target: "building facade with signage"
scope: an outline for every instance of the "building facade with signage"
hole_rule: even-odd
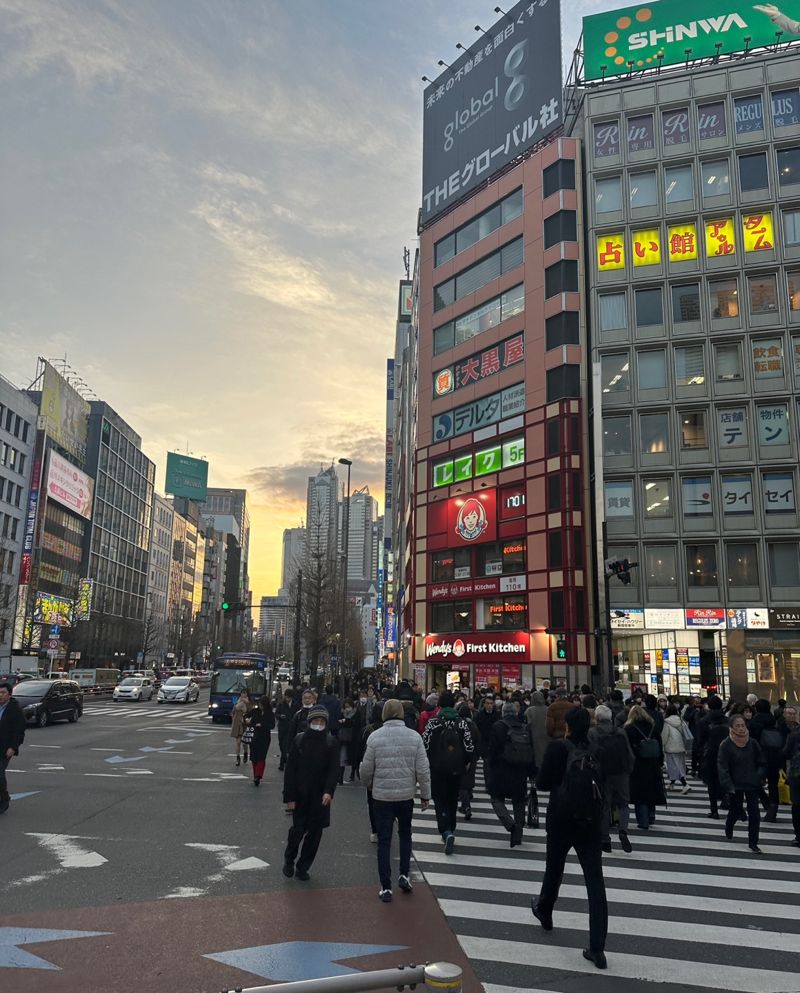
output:
[[[147,654],[145,662],[162,664],[168,648],[168,603],[170,588],[170,575],[172,556],[172,540],[174,509],[171,501],[155,492],[153,498],[152,523],[149,556],[149,568],[146,600]]]
[[[610,78],[583,91],[582,115],[572,133],[585,137],[593,396],[598,518],[606,523],[609,559],[635,561],[630,586],[609,579],[617,681],[640,682],[677,694],[715,686],[739,699],[751,690],[774,701],[800,695],[800,544],[798,540],[798,462],[800,423],[800,53],[792,48],[628,78]],[[616,59],[619,40],[602,52],[585,51],[587,76]],[[750,5],[741,17],[766,19]],[[655,8],[675,14],[677,5],[655,4]]]

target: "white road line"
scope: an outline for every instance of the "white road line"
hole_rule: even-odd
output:
[[[46,833],[27,833],[28,836],[36,839],[38,843],[52,854],[63,868],[89,868],[98,867],[108,861],[105,857],[95,852],[78,843],[84,840],[97,840],[74,836]]]
[[[59,749],[63,746],[59,745],[51,745],[37,744],[31,743],[25,747],[34,748],[55,749]]]

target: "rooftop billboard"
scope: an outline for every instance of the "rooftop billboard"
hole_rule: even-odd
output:
[[[207,501],[208,479],[208,463],[203,460],[194,458],[178,453],[168,452],[167,457],[167,464],[165,488],[165,492],[176,496],[203,502]]]

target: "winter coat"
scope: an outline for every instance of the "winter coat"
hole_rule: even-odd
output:
[[[654,722],[656,731],[660,735],[664,725],[664,716],[662,712],[658,707],[651,709],[646,707],[647,712],[648,714]]]
[[[576,707],[576,704],[565,698],[561,698],[556,700],[548,707],[546,717],[546,731],[550,739],[557,738],[564,738],[566,735],[566,725],[565,718],[566,714]]]
[[[240,698],[232,709],[232,724],[230,736],[235,739],[241,738],[244,728],[244,722],[250,706]]]
[[[297,736],[289,749],[284,777],[283,797],[284,803],[294,802],[298,812],[306,814],[317,826],[328,827],[330,823],[330,807],[323,807],[321,802],[324,794],[334,795],[339,775],[339,744],[330,733],[308,730]]]
[[[796,752],[800,751],[800,727],[790,733],[786,740],[783,755],[786,764],[787,776],[792,783],[796,781],[794,777],[790,776],[790,765],[792,758]]]
[[[292,703],[281,702],[276,709],[276,716],[279,746],[282,752],[286,750],[290,742],[290,736],[292,725],[292,719],[296,711],[296,706]]]
[[[487,759],[489,752],[489,745],[492,729],[496,722],[501,719],[498,711],[494,709],[488,712],[482,705],[480,709],[475,712],[474,722],[480,735],[480,741],[478,745],[478,753],[481,758]]]
[[[472,760],[474,753],[474,744],[468,722],[459,716],[455,710],[450,708],[444,708],[428,720],[422,738],[423,744],[429,757],[435,756],[437,748],[437,739],[444,731],[449,723],[455,724],[459,735],[461,739],[465,768],[459,775],[459,779],[463,776],[467,766]],[[432,762],[431,770],[432,776],[437,776],[437,771]]]
[[[719,784],[723,794],[732,793],[737,791],[754,792],[759,791],[767,772],[766,758],[758,742],[751,738],[744,747],[739,747],[728,737],[720,746],[717,761]]]
[[[603,776],[604,787],[609,796],[613,796],[616,803],[628,803],[630,796],[630,775],[633,770],[635,761],[628,737],[624,730],[618,727],[611,721],[600,721],[588,731],[588,738],[592,754],[596,756]],[[603,741],[607,738],[618,739],[625,747],[620,746],[620,751],[624,752],[626,765],[624,771],[610,772],[603,767]]]
[[[358,763],[362,730],[360,711],[356,708],[350,716],[346,717],[343,711],[339,721],[338,742],[346,747],[346,764],[355,767]]]
[[[531,706],[525,712],[525,719],[530,731],[537,767],[541,765],[545,752],[550,740],[548,734],[546,725],[548,709],[542,692],[538,691],[533,694]]]
[[[569,738],[550,741],[536,779],[536,788],[550,792],[546,821],[546,833],[568,840],[571,844],[594,840],[599,840],[602,832],[600,811],[595,820],[587,822],[576,822],[569,815],[568,811],[562,809],[559,788],[564,780],[569,752],[576,747],[590,748],[588,741],[576,744]]]
[[[430,719],[438,715],[440,711],[440,707],[430,708],[427,704],[424,709],[420,714],[417,724],[417,731],[421,736],[424,732]]]
[[[7,703],[0,719],[0,755],[4,757],[8,749],[13,749],[17,755],[25,737],[26,722],[24,714],[18,702],[12,696]]]
[[[772,713],[766,713],[756,712],[751,719],[748,726],[750,737],[760,744],[764,757],[770,771],[777,771],[781,766],[783,745],[785,741],[785,735],[781,732],[776,719]],[[766,729],[776,730],[781,734],[784,741],[779,749],[767,748],[762,741],[762,734]]]
[[[536,774],[536,765],[533,761],[528,768],[512,766],[503,758],[510,725],[517,725],[527,730],[527,726],[518,718],[508,717],[497,721],[492,728],[489,745],[488,772],[487,789],[491,797],[515,800],[524,800],[527,794],[527,781]]]
[[[652,722],[645,720],[638,720],[624,729],[628,737],[635,759],[633,771],[630,776],[630,803],[651,806],[666,805],[666,798],[662,776],[663,750],[661,737]],[[641,742],[649,736],[658,742],[660,757],[651,759],[640,757]]]
[[[297,736],[307,730],[308,716],[311,707],[301,707],[294,714],[290,720],[290,725],[287,734],[287,745],[290,746]]]
[[[622,728],[628,716],[628,710],[623,701],[611,701],[608,705],[611,710],[613,715],[612,720],[616,727]]]
[[[334,694],[329,694],[325,693],[320,698],[319,703],[327,709],[329,716],[329,728],[335,732],[338,727],[338,723],[341,716],[341,704],[338,697]]]
[[[728,730],[727,719],[722,711],[711,711],[698,725],[698,736],[702,737],[702,762],[701,767],[702,777],[712,795],[719,798],[721,791],[718,777],[717,760],[720,746],[728,736]]]
[[[360,768],[360,776],[375,800],[388,801],[404,801],[414,798],[418,782],[422,799],[429,800],[431,796],[430,771],[429,762],[421,737],[417,732],[407,728],[402,720],[392,719],[369,735]]]
[[[686,752],[686,742],[683,735],[682,726],[684,723],[679,716],[673,715],[666,718],[661,733],[662,746],[665,753],[670,753],[674,754]]]
[[[254,729],[254,735],[249,745],[251,762],[256,762],[265,760],[270,747],[271,733],[275,726],[275,717],[272,711],[265,713],[259,706],[248,713],[246,720],[246,725]]]

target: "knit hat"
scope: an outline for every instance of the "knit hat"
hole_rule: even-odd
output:
[[[426,700],[426,704],[434,707],[438,705],[439,696],[436,692],[432,692],[427,696]]]
[[[511,717],[515,717],[517,714],[517,709],[516,704],[512,701],[507,701],[503,703],[502,712],[502,718]]]
[[[400,700],[390,699],[385,702],[382,709],[382,718],[383,722],[391,720],[403,720],[405,711],[403,704]]]
[[[324,719],[328,724],[329,720],[329,714],[325,706],[318,704],[311,707],[308,712],[307,719],[309,724],[316,719]]]

